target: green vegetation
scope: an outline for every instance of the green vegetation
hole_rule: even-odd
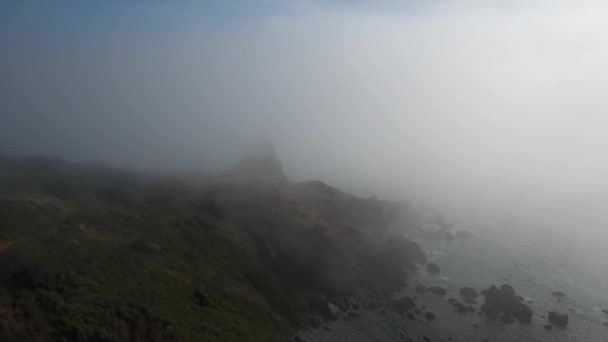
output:
[[[354,197],[318,182],[291,184],[243,182],[219,176],[197,181],[183,177],[152,177],[96,165],[80,165],[46,158],[0,159],[0,341],[285,341],[314,314],[322,314],[330,298],[344,303],[343,298],[363,286],[368,292],[387,293],[403,284],[403,269],[414,261],[424,261],[424,255],[417,245],[404,239],[386,239],[386,224],[391,218],[382,202]]]
[[[309,302],[312,295],[300,288],[290,274],[298,269],[277,265],[290,273],[271,268],[252,237],[223,220],[221,211],[209,193],[192,190],[182,184],[165,180],[148,180],[128,172],[98,167],[75,166],[52,160],[33,159],[29,160],[3,160],[1,166],[0,191],[0,340],[111,341],[133,340],[228,341],[284,341],[310,311]]]

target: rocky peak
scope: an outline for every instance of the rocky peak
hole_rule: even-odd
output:
[[[256,142],[250,146],[235,166],[234,170],[234,175],[240,179],[250,181],[254,181],[276,183],[283,183],[288,181],[283,172],[280,160],[277,155],[273,145],[268,142]]]

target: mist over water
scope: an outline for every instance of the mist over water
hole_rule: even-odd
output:
[[[608,144],[608,100],[604,94],[608,86],[608,4],[603,1],[353,1],[271,1],[210,2],[138,3],[111,1],[93,5],[72,1],[36,3],[9,1],[0,5],[0,153],[11,155],[43,155],[145,170],[219,172],[229,168],[248,144],[259,139],[273,141],[287,177],[293,181],[320,180],[361,197],[373,196],[424,205],[441,211],[460,228],[474,232],[475,239],[463,243],[419,242],[443,268],[447,286],[486,286],[508,282],[545,311],[553,309],[551,290],[564,290],[577,318],[568,333],[538,336],[544,331],[531,331],[526,339],[512,331],[504,336],[521,340],[596,340],[607,336],[598,309],[607,309],[608,277],[608,162],[605,157]]]

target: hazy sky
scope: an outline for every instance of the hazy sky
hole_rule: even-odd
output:
[[[393,196],[404,190],[488,188],[540,189],[544,191],[608,193],[608,3],[604,1],[500,1],[496,0],[374,1],[241,0],[203,1],[8,1],[0,3],[0,151],[5,153],[54,155],[79,160],[99,160],[121,165],[151,168],[225,167],[234,161],[249,140],[264,138],[274,141],[291,179],[321,179],[365,193],[380,192]]]

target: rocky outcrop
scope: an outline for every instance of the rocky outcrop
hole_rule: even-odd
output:
[[[482,307],[482,311],[490,318],[497,318],[501,315],[511,316],[519,321],[523,323],[530,323],[533,312],[527,305],[522,302],[522,297],[516,295],[513,287],[507,284],[503,284],[499,290],[495,285],[481,292],[485,296],[485,301]]]
[[[555,325],[560,327],[564,327],[568,325],[569,319],[568,315],[567,314],[563,314],[555,311],[550,311],[548,314],[548,318],[549,322]]]
[[[271,143],[262,141],[252,144],[238,162],[232,172],[234,177],[238,180],[283,184],[288,181],[283,172],[281,163]]]

